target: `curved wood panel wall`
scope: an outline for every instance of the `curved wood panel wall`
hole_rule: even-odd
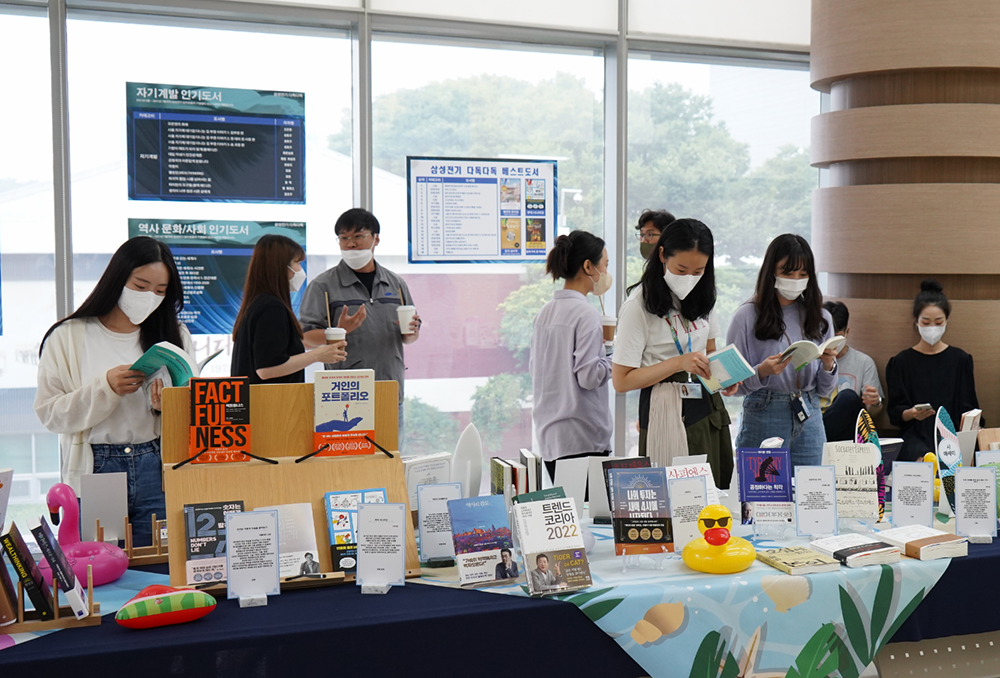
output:
[[[813,119],[811,159],[814,166],[828,168],[825,186],[814,193],[812,238],[819,270],[829,273],[827,295],[842,299],[851,310],[852,345],[874,357],[883,377],[887,359],[918,340],[912,326],[911,304],[923,277],[937,277],[954,306],[945,340],[974,355],[978,396],[989,426],[1000,426],[1000,351],[996,339],[1000,325],[1000,39],[1000,1],[977,0],[949,3],[938,0],[812,0],[811,80],[813,88],[830,93],[830,111]],[[884,414],[879,427],[889,425]]]

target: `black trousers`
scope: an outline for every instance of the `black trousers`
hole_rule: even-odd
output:
[[[823,414],[823,420],[827,441],[855,441],[858,415],[860,411],[864,406],[858,393],[848,388],[840,391],[832,403]]]

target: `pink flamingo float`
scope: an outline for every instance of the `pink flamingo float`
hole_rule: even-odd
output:
[[[94,585],[98,586],[115,581],[123,575],[129,564],[128,558],[122,550],[114,545],[98,542],[80,542],[78,501],[74,490],[66,484],[58,483],[49,488],[46,499],[50,514],[51,522],[59,527],[57,540],[68,559],[76,577],[85,585],[87,580],[87,566],[92,565]],[[38,564],[46,584],[51,587],[52,577],[51,567],[44,558]],[[63,519],[60,525],[60,507],[63,512]]]

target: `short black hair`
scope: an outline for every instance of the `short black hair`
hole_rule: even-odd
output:
[[[828,301],[824,303],[823,308],[829,312],[832,317],[835,332],[839,332],[843,331],[848,327],[849,321],[849,310],[843,302],[837,301]]]
[[[638,231],[642,229],[649,221],[656,219],[658,223],[652,224],[662,232],[665,227],[675,220],[675,216],[667,210],[659,210],[645,209],[638,218],[637,224],[634,228]]]
[[[680,302],[678,310],[686,320],[691,321],[707,317],[715,306],[716,294],[714,263],[714,240],[711,230],[701,221],[689,218],[674,219],[664,226],[655,250],[647,262],[639,284],[642,288],[645,308],[650,314],[665,318],[674,307],[673,297],[664,279],[665,264],[660,260],[659,253],[661,247],[666,260],[682,251],[696,251],[708,257],[703,275],[692,291]]]
[[[368,230],[374,235],[379,234],[380,230],[380,226],[379,222],[373,213],[362,208],[351,208],[339,216],[335,224],[335,234],[339,236],[342,233],[349,233],[361,230]]]
[[[314,557],[312,553],[310,552],[306,552],[305,555],[305,557]]]
[[[536,557],[536,564],[540,559],[544,558],[548,561],[549,559],[547,554],[543,553],[539,553]]]
[[[505,548],[501,549],[501,556],[503,553],[507,553],[508,555],[512,555],[512,553],[510,549],[508,548]]]

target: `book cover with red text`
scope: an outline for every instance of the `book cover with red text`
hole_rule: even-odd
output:
[[[191,378],[190,384],[191,421],[189,447],[191,454],[206,450],[194,463],[210,463],[247,461],[251,458],[243,452],[250,452],[251,443],[250,420],[250,388],[249,377],[228,377],[224,378]]]
[[[314,445],[315,449],[326,443],[329,447],[318,456],[331,456],[371,454],[378,450],[367,438],[375,439],[375,373],[370,369],[352,370],[324,370],[314,372]]]

